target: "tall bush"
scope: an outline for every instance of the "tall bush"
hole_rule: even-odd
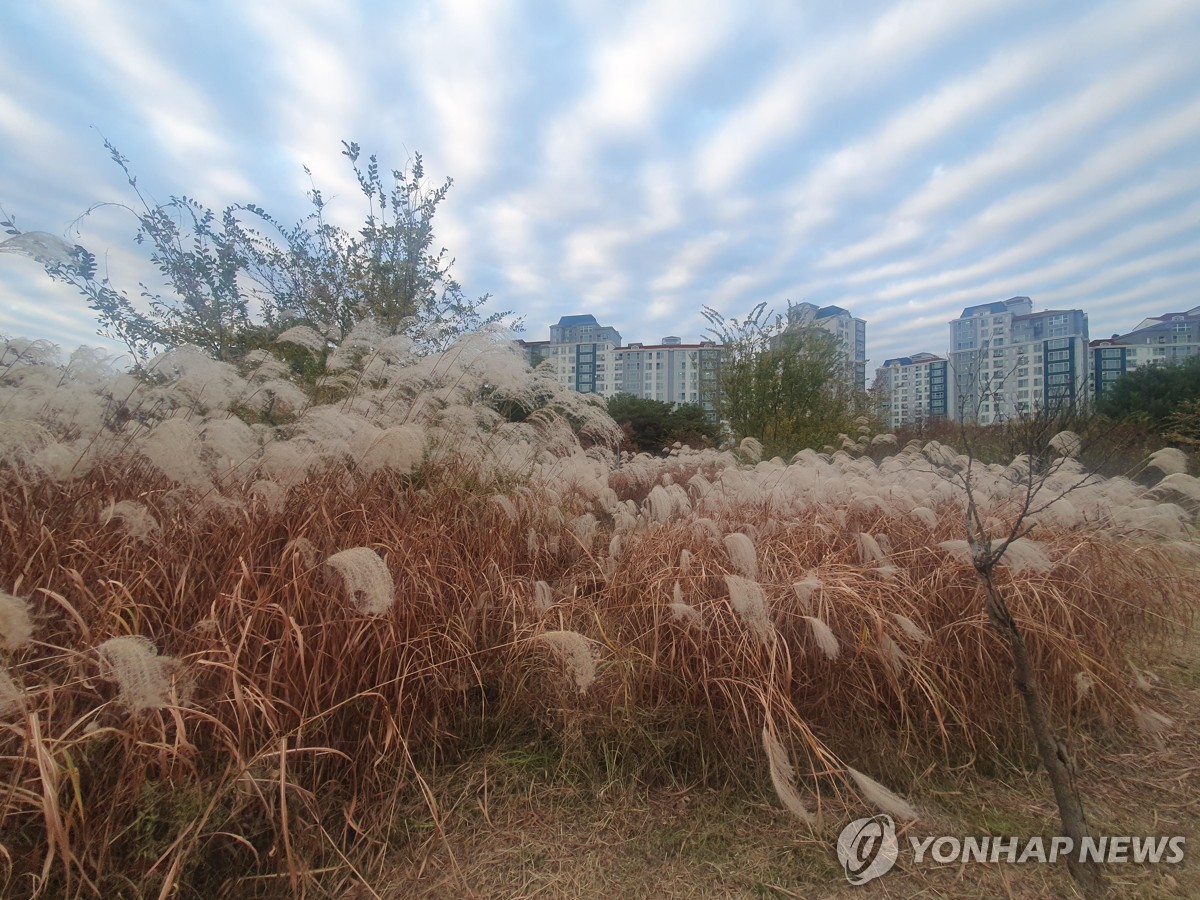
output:
[[[118,203],[137,219],[136,243],[145,247],[162,280],[161,286],[140,283],[141,304],[99,274],[95,254],[79,244],[51,254],[36,249],[46,242],[5,242],[5,247],[41,261],[51,278],[76,286],[98,317],[101,334],[123,343],[139,362],[158,351],[191,344],[218,360],[233,360],[297,324],[309,325],[338,342],[357,324],[369,319],[387,334],[407,334],[417,350],[441,350],[466,332],[507,319],[512,312],[483,313],[490,295],[469,299],[451,273],[454,259],[435,243],[434,217],[453,181],[430,187],[419,153],[405,169],[393,169],[388,183],[374,154],[362,165],[359,144],[343,142],[344,151],[368,204],[364,224],[354,233],[328,222],[325,198],[316,186],[307,194],[313,211],[294,226],[286,226],[259,204],[232,204],[218,213],[188,195],[172,195],[164,204],[151,201],[141,189],[126,157],[109,141],[104,143],[137,198],[132,205]],[[2,224],[15,239],[24,237],[10,219]]]

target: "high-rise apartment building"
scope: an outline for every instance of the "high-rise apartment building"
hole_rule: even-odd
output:
[[[685,343],[677,336],[665,336],[658,345],[633,342],[623,346],[617,329],[600,325],[593,315],[564,316],[550,328],[550,341],[520,341],[516,342],[534,366],[548,360],[561,384],[578,391],[609,397],[621,393],[678,404],[695,403],[714,416],[719,397],[719,370],[723,347],[712,341]],[[846,382],[856,390],[862,390],[865,380],[865,322],[837,306],[820,308],[804,302],[790,309],[789,328],[820,327],[834,336],[846,361]]]
[[[609,359],[607,353],[620,345],[621,336],[612,326],[600,326],[594,316],[590,315],[562,316],[558,324],[552,326],[548,358],[553,362],[560,383],[582,393],[603,393],[600,387],[603,379],[596,377],[607,375]]]
[[[1002,421],[1026,412],[1075,404],[1086,397],[1090,374],[1087,315],[1080,309],[1033,312],[1031,299],[1023,296],[966,308],[951,324],[950,368],[954,379],[952,418],[986,424]]]
[[[620,333],[610,326],[601,326],[592,315],[563,316],[558,324],[551,326],[551,340],[546,342],[517,342],[533,366],[550,359],[561,385],[585,393],[595,393],[608,397],[621,393],[678,404],[694,402],[712,414],[716,410],[721,346],[711,341],[685,343],[677,336],[665,336],[658,345],[634,342],[622,347]]]
[[[880,414],[891,429],[907,425],[919,425],[948,418],[953,407],[953,381],[950,377],[948,359],[921,351],[910,356],[887,359],[876,371],[875,387],[880,406]]]
[[[857,392],[865,389],[866,375],[866,320],[855,317],[844,308],[832,305],[823,307],[807,302],[790,305],[788,312],[788,328],[819,327],[834,336],[845,361],[847,385]]]
[[[711,414],[716,408],[721,347],[710,341],[685,345],[678,337],[665,337],[658,345],[646,345],[636,342],[611,350],[606,356],[607,378],[600,390],[605,396],[627,393],[640,397],[679,404],[684,403],[698,404]]]

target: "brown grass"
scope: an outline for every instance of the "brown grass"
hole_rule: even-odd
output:
[[[937,545],[958,536],[959,509],[928,502],[938,524],[867,504],[811,509],[806,519],[782,520],[765,504],[729,502],[698,515],[661,512],[631,528],[569,486],[534,483],[508,491],[506,504],[469,471],[428,467],[414,476],[329,470],[264,503],[252,484],[215,504],[134,466],[106,464],[69,483],[30,479],[9,468],[0,472],[0,587],[30,600],[34,638],[3,659],[24,705],[0,724],[5,894],[55,896],[300,894],[374,882],[393,848],[413,842],[412,800],[424,803],[424,837],[444,843],[447,811],[429,778],[490,749],[527,741],[559,748],[557,766],[584,772],[620,773],[659,790],[672,783],[765,785],[764,722],[786,743],[806,807],[841,809],[855,793],[848,765],[906,794],[931,767],[1022,758],[1029,751],[1003,645],[988,628],[974,572]],[[1048,571],[1001,571],[1000,585],[1027,634],[1055,715],[1071,730],[1130,721],[1134,710],[1154,703],[1137,686],[1129,665],[1175,632],[1188,617],[1195,580],[1165,548],[1120,545],[1094,531],[1044,528],[1037,539],[1056,561]],[[97,646],[124,635],[147,638],[164,658],[178,659],[163,707],[130,711],[103,672]],[[323,560],[356,546],[377,554],[393,578],[396,602],[381,616],[364,613]],[[714,532],[747,534],[756,552],[766,627],[756,627],[730,603],[729,578],[745,572]],[[608,486],[638,509],[654,488],[647,470],[685,486],[701,467],[685,458],[616,472]],[[539,635],[574,631],[599,651],[594,680],[582,687]],[[135,497],[160,526],[155,534],[96,524],[96,508]],[[887,536],[889,572],[862,561],[863,534]],[[821,650],[810,619],[825,623],[841,650],[834,660]],[[1077,703],[1076,675],[1084,671],[1095,684]],[[535,603],[537,582],[552,586],[552,603]],[[697,611],[700,626],[671,607],[681,601]],[[821,585],[799,592],[792,585],[815,574]],[[619,560],[608,557],[615,528],[620,528]],[[572,527],[587,512],[599,524]]]

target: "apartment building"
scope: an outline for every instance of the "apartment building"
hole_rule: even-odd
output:
[[[606,355],[606,378],[598,390],[606,397],[621,393],[628,393],[640,397],[668,402],[698,404],[710,413],[715,411],[719,388],[718,377],[721,347],[712,341],[686,344],[678,337],[668,336],[654,346],[632,341],[628,346],[615,348]]]
[[[559,323],[551,326],[548,358],[554,365],[559,383],[582,393],[600,393],[598,375],[607,376],[609,360],[607,354],[621,344],[621,337],[614,327],[600,325],[593,315],[561,316]]]
[[[789,306],[788,314],[788,328],[819,327],[833,335],[837,340],[839,349],[843,355],[846,367],[845,378],[847,385],[857,391],[863,391],[866,383],[866,321],[854,316],[844,308],[834,305],[819,307],[807,301]]]
[[[593,315],[562,316],[557,324],[550,326],[550,341],[516,341],[533,366],[549,360],[560,383],[574,390],[610,397],[619,393],[675,403],[695,403],[715,415],[719,391],[719,368],[723,348],[712,340],[685,344],[679,336],[665,336],[658,345],[633,342],[623,346],[617,329],[600,325]],[[846,383],[861,391],[865,383],[866,348],[865,323],[838,306],[819,307],[803,302],[789,309],[789,328],[820,327],[834,336],[846,360]]]
[[[1150,364],[1169,364],[1200,353],[1200,305],[1187,311],[1170,313],[1144,319],[1129,333],[1091,342],[1090,346],[1094,393],[1098,396],[1103,393],[1125,372]]]
[[[1033,311],[1031,299],[1023,296],[966,308],[958,318],[950,322],[951,336],[950,367],[953,377],[954,404],[950,412],[954,419],[988,424],[1036,410],[1075,404],[1087,395],[1090,373],[1087,315],[1081,309]]]
[[[546,342],[518,342],[533,364],[534,359],[549,359],[561,384],[583,393],[595,393],[608,397],[621,393],[674,403],[696,403],[712,413],[716,406],[721,347],[710,341],[686,344],[677,336],[665,336],[658,345],[634,342],[622,347],[620,334],[613,327],[601,326],[592,315],[563,316],[557,325],[551,326],[551,339]]]
[[[535,368],[550,358],[550,341],[546,340],[540,341],[526,341],[518,338],[514,343],[523,354],[531,368]]]
[[[888,359],[876,370],[875,387],[880,406],[880,414],[889,427],[896,428],[906,425],[919,425],[948,418],[953,407],[953,383],[949,375],[949,360],[924,351],[908,356]]]

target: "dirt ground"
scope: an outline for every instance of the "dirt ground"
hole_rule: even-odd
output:
[[[944,835],[1055,835],[1060,830],[1049,786],[1041,772],[1010,769],[986,778],[973,770],[925,775],[907,793],[924,815],[900,831],[901,856],[894,870],[861,888],[849,885],[835,853],[836,834],[847,821],[872,812],[861,806],[825,809],[826,827],[813,834],[784,811],[772,795],[680,787],[650,790],[629,784],[594,785],[557,776],[550,761],[531,750],[508,750],[477,761],[429,784],[440,807],[438,820],[416,811],[406,823],[407,840],[390,855],[391,881],[358,894],[364,897],[493,898],[788,897],[1066,897],[1078,895],[1064,864],[914,864],[906,837]],[[1174,720],[1160,736],[1131,730],[1078,740],[1075,748],[1088,815],[1094,834],[1183,835],[1187,840],[1185,860],[1178,864],[1124,864],[1105,867],[1113,897],[1200,897],[1200,659],[1193,642],[1153,660],[1153,702]]]

